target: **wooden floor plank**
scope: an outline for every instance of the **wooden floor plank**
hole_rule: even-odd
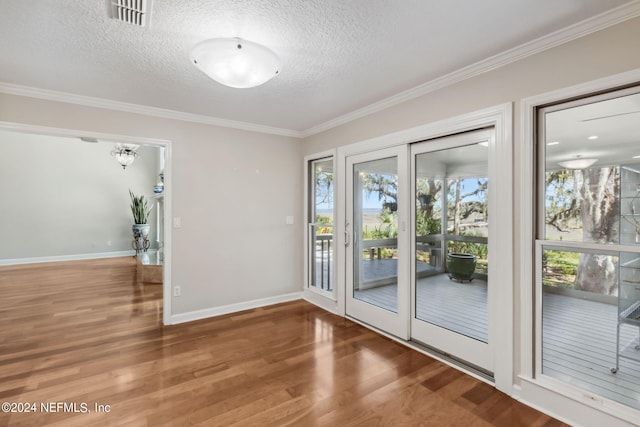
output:
[[[542,371],[546,374],[612,400],[640,410],[640,360],[620,358],[620,369],[615,375],[609,370],[615,366],[617,305],[552,293],[545,293],[543,299]],[[477,281],[473,284],[450,282],[445,274],[418,280],[417,297],[417,317],[446,328],[483,341],[487,340],[487,329],[486,320],[486,282]],[[387,285],[382,287],[361,291],[361,299],[376,305],[384,306],[390,304],[388,295],[396,295],[396,285]],[[638,329],[629,325],[621,325],[621,344],[638,338]],[[469,317],[461,317],[456,313],[468,313]]]
[[[350,321],[324,311],[302,300],[166,327],[162,325],[162,286],[136,283],[135,259],[129,258],[0,267],[0,291],[7,297],[0,300],[0,391],[1,401],[46,403],[87,404],[91,413],[56,412],[0,413],[0,426],[183,426],[279,426],[474,425],[562,425],[555,420],[507,397],[492,387]],[[109,413],[95,412],[94,404],[109,405]]]

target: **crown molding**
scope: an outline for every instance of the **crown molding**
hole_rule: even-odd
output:
[[[196,123],[275,135],[298,138],[302,138],[302,133],[298,131],[250,123],[212,117],[141,105],[109,100],[105,99],[56,91],[0,82],[0,93],[67,103],[151,116],[156,117]]]
[[[640,0],[634,0],[628,3],[593,17],[541,37],[485,59],[387,98],[310,128],[301,132],[303,138],[317,134],[410,100],[474,77],[544,51],[634,18],[640,16]]]

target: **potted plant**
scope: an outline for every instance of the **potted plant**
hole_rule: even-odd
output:
[[[137,253],[142,250],[146,252],[150,245],[148,237],[150,226],[147,222],[153,206],[149,206],[147,201],[143,195],[137,196],[130,190],[129,190],[131,201],[131,211],[133,216],[134,222],[132,229],[134,237],[133,245]]]
[[[470,281],[472,280],[476,265],[476,256],[468,253],[448,253],[446,261],[446,266],[450,279],[461,281]]]

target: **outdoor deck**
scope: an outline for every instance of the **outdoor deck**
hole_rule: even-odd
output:
[[[543,298],[544,321],[543,326],[543,373],[629,406],[640,409],[640,362],[620,357],[620,370],[614,375],[609,369],[615,366],[616,350],[616,338],[617,306],[578,298],[548,293]],[[638,338],[638,329],[624,324],[621,330],[621,345]]]
[[[485,281],[475,279],[470,283],[461,283],[450,280],[447,274],[438,274],[427,278],[419,279],[416,294],[416,310],[417,318],[484,342],[487,342],[487,327],[488,323],[487,304],[487,285]],[[397,311],[397,284],[392,284],[355,292],[356,298],[394,312]],[[428,270],[428,266],[422,266],[421,271]]]
[[[543,298],[544,321],[543,326],[543,370],[544,374],[566,382],[634,408],[640,409],[640,362],[620,357],[620,369],[615,375],[609,370],[615,366],[617,306],[589,300],[550,293],[546,293]],[[445,274],[441,274],[427,286],[423,280],[419,280],[417,294],[418,314],[419,318],[459,332],[476,339],[486,341],[487,320],[486,303],[486,282],[475,280],[471,283],[459,283],[449,280]],[[357,298],[387,309],[397,306],[396,285],[387,285],[356,292]],[[638,338],[638,329],[624,324],[621,330],[621,344]]]

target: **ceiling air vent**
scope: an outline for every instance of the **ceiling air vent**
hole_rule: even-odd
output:
[[[113,18],[124,22],[144,27],[147,22],[147,16],[151,0],[111,0],[113,14]]]

